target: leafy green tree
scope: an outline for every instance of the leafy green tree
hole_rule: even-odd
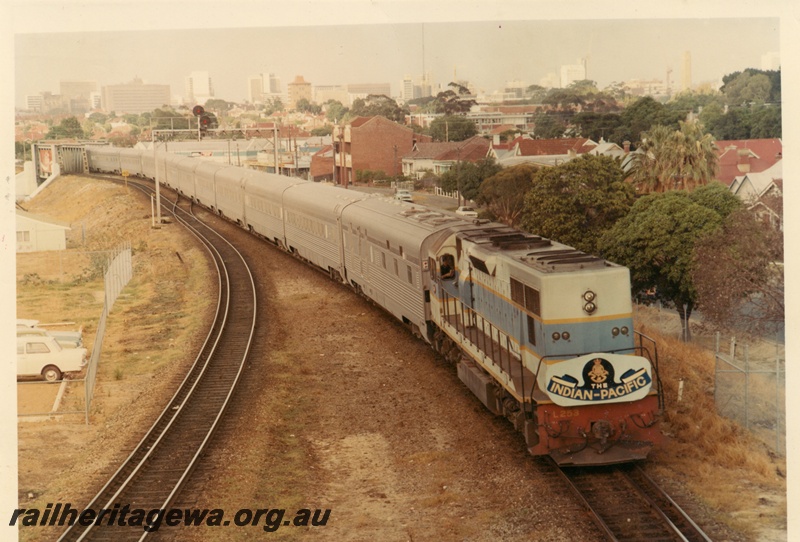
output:
[[[62,120],[59,125],[51,127],[44,139],[81,139],[85,137],[83,128],[75,116],[71,116]]]
[[[523,213],[520,222],[525,230],[569,245],[589,253],[598,253],[598,243],[603,233],[625,215],[633,204],[635,194],[632,186],[624,181],[625,175],[618,160],[611,157],[599,155],[584,155],[579,158],[558,166],[542,169],[533,175],[531,189],[526,193]]]
[[[526,88],[525,92],[526,98],[534,103],[541,103],[546,96],[548,91],[546,88],[539,85],[531,85]]]
[[[432,121],[430,127],[430,134],[435,141],[463,141],[477,134],[477,128],[474,122],[463,116],[457,115],[452,115],[437,118]]]
[[[333,130],[333,126],[329,125],[328,125],[312,129],[310,133],[313,136],[327,136],[331,135]]]
[[[613,113],[582,112],[575,115],[572,119],[575,135],[579,137],[585,137],[597,141],[611,137],[614,133],[620,127],[622,122],[619,114]]]
[[[330,99],[324,105],[326,112],[326,117],[330,122],[334,123],[338,123],[345,115],[349,110],[349,109],[340,102],[336,100]]]
[[[685,340],[689,339],[689,318],[697,303],[697,294],[693,279],[695,259],[694,250],[698,241],[717,230],[727,216],[726,210],[741,205],[738,199],[719,183],[714,183],[692,192],[676,191],[649,194],[638,199],[628,213],[603,235],[599,243],[605,258],[630,268],[633,293],[655,287],[659,299],[673,303],[681,319]],[[712,207],[705,206],[709,202],[714,202]]]
[[[469,90],[465,87],[456,83],[450,82],[448,90],[438,93],[435,99],[435,113],[443,113],[447,116],[456,115],[463,115],[470,111],[471,107],[478,103],[472,98],[471,99]]]
[[[388,119],[403,124],[405,121],[405,116],[409,114],[408,110],[399,106],[396,101],[385,95],[374,95],[370,94],[365,99],[359,98],[353,101],[350,114],[355,117],[362,116],[382,116]]]
[[[620,114],[621,125],[609,139],[620,145],[625,141],[630,141],[635,145],[641,138],[641,133],[649,130],[655,125],[659,124],[678,129],[678,122],[685,117],[684,113],[667,110],[666,106],[647,96],[638,100],[624,109]]]
[[[728,215],[720,229],[697,242],[694,252],[693,281],[697,291],[697,300],[706,321],[720,327],[745,329],[749,332],[771,333],[784,323],[785,313],[783,259],[783,236],[780,230],[758,220],[751,210],[740,209]]]
[[[321,114],[322,110],[321,106],[311,102],[305,98],[301,98],[296,102],[295,106],[295,110],[299,112],[303,112],[315,115]]]
[[[162,109],[158,108],[153,111],[151,118],[154,129],[188,129],[197,127],[197,121],[195,117],[181,114],[170,108]]]
[[[534,118],[534,133],[535,137],[543,139],[562,138],[567,128],[567,125],[563,118],[554,113],[537,113]]]
[[[267,116],[271,115],[277,112],[284,111],[285,107],[282,101],[279,97],[273,97],[266,101],[265,106],[265,112]]]
[[[716,176],[719,167],[714,138],[703,130],[702,126],[696,122],[680,122],[680,130],[674,130],[666,126],[657,125],[643,134],[639,153],[633,155],[631,173],[632,182],[643,192],[661,192],[678,189],[691,189],[711,182]]]
[[[205,103],[205,109],[214,111],[221,115],[233,108],[235,104],[222,99],[210,98]]]
[[[771,93],[771,82],[769,77],[763,73],[754,73],[750,71],[745,71],[729,81],[722,88],[729,105],[758,104],[762,104],[768,101]]]
[[[493,158],[487,158],[474,163],[470,162],[456,162],[451,168],[441,175],[439,181],[442,188],[447,191],[457,191],[467,200],[473,200],[477,198],[481,184],[487,179],[500,171],[502,167],[495,163]]]
[[[782,138],[782,113],[781,108],[778,104],[777,106],[769,106],[753,107],[750,111],[750,129],[749,138],[755,139],[778,138]]]
[[[513,227],[517,226],[524,209],[525,196],[532,186],[532,177],[540,167],[530,164],[521,164],[516,166],[505,168],[494,175],[486,179],[481,183],[476,200],[479,204],[484,205],[494,219]]]
[[[89,115],[88,120],[92,120],[91,121],[99,124],[103,124],[107,121],[108,117],[108,116],[100,112],[94,112]]]

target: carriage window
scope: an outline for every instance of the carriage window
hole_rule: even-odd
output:
[[[413,272],[411,266],[407,265],[407,274],[408,282],[411,284],[413,284]]]
[[[387,267],[386,259],[386,255],[383,251],[382,253],[381,251],[382,265],[385,270]]]

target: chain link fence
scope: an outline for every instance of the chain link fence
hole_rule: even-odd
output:
[[[705,348],[715,359],[714,386],[715,404],[719,415],[735,421],[747,429],[778,454],[785,455],[786,449],[785,402],[785,347],[782,333],[772,337],[753,336],[740,332],[740,338],[731,329],[721,332],[712,330],[704,325],[701,314],[694,313],[689,322],[689,343]],[[636,321],[658,331],[664,336],[680,339],[685,330],[676,310],[664,307],[657,302],[648,306],[636,305],[634,317]]]
[[[735,421],[749,430],[768,445],[777,453],[785,455],[786,451],[785,398],[785,351],[782,345],[776,343],[770,356],[770,347],[761,345],[751,350],[749,344],[739,345],[735,337],[731,337],[727,344],[721,341],[718,333],[715,349],[715,404],[719,414]]]
[[[64,379],[58,382],[18,381],[19,417],[32,417],[73,414],[82,414],[87,424],[95,387],[97,373],[108,316],[121,291],[133,276],[132,247],[127,243],[111,251],[55,252],[37,255],[35,259],[18,258],[17,279],[47,289],[61,290],[64,284],[73,284],[91,280],[96,274],[103,276],[104,289],[95,298],[103,304],[84,378],[78,379]]]

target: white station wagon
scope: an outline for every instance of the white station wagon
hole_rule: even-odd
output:
[[[53,336],[21,336],[17,338],[17,376],[43,376],[45,380],[50,381],[61,380],[64,373],[80,371],[87,364],[87,350],[83,348],[63,348]]]

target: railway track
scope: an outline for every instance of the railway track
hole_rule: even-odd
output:
[[[562,469],[553,464],[568,486],[581,502],[598,528],[610,541],[631,542],[682,541],[687,542],[712,542],[710,538],[691,519],[638,465],[626,465],[595,468],[570,468]]]
[[[140,520],[138,526],[119,525],[123,507],[129,506],[128,523],[132,518],[132,510],[139,509],[148,511],[168,508],[198,463],[203,450],[217,426],[235,388],[250,349],[255,327],[256,311],[256,292],[252,275],[244,259],[228,241],[181,206],[171,205],[174,218],[188,228],[207,248],[219,273],[219,296],[214,322],[197,358],[176,392],[146,435],[102,489],[83,509],[116,511],[112,521],[110,513],[104,520],[84,526],[77,522],[61,535],[59,541],[98,540],[142,540],[149,534]],[[149,193],[153,189],[143,183],[129,181],[128,185]],[[105,179],[117,179],[101,175]]]

